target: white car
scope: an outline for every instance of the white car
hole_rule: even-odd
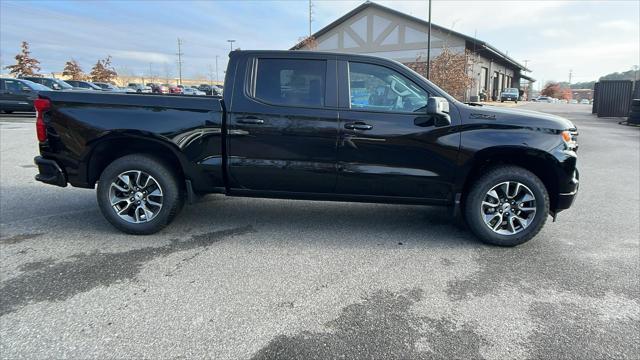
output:
[[[576,99],[572,99],[568,102],[571,104],[578,104],[578,101]]]
[[[183,94],[186,95],[206,95],[206,93],[204,92],[191,87],[183,87]]]
[[[590,101],[587,99],[582,99],[581,101],[580,99],[580,104],[590,104]]]

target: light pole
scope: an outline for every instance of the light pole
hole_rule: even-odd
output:
[[[426,76],[428,80],[430,77],[430,55],[431,35],[431,0],[429,0],[428,3],[428,28],[427,49],[427,65]]]
[[[231,39],[226,41],[230,43],[230,51],[233,51],[233,44],[236,40]]]
[[[218,57],[220,56],[216,55],[216,81],[217,85],[219,83],[218,70]]]

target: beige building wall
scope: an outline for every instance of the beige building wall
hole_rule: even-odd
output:
[[[425,61],[427,45],[427,34],[428,26],[417,22],[409,21],[405,18],[374,8],[366,8],[316,39],[318,44],[314,50],[364,54],[389,58],[401,62],[413,62],[420,58]],[[454,35],[438,29],[432,28],[431,37],[431,58],[438,56],[445,45],[455,52],[463,52],[465,48],[465,41]]]

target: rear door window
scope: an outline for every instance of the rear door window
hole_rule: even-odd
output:
[[[272,59],[260,58],[257,63],[257,70],[255,74],[255,84],[254,97],[264,102],[276,105],[311,107],[321,107],[325,106],[326,64],[326,60],[292,59]]]

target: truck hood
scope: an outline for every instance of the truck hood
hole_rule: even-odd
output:
[[[530,126],[534,125],[540,128],[545,128],[557,130],[562,130],[575,129],[574,124],[567,119],[559,116],[541,112],[528,110],[499,107],[482,105],[483,106],[471,106],[464,104],[463,119],[479,119],[492,120],[499,123],[516,125],[521,126]]]

